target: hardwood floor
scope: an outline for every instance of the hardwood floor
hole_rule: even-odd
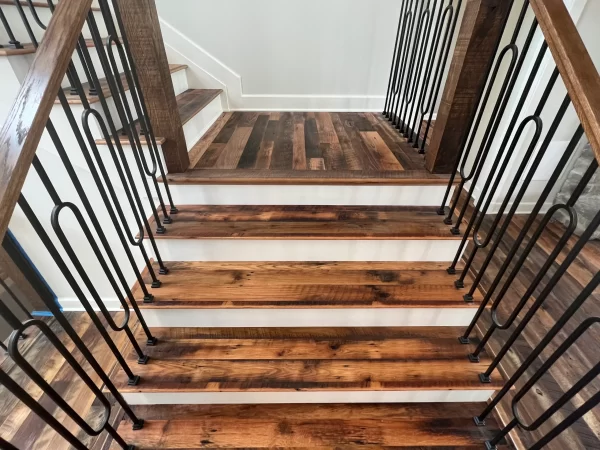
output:
[[[119,429],[125,438],[141,450],[158,449],[182,449],[191,450],[208,448],[237,449],[277,448],[282,449],[316,449],[320,450],[401,448],[411,450],[424,450],[428,449],[451,450],[481,449],[483,441],[492,435],[495,422],[484,428],[474,427],[471,417],[485,405],[477,403],[471,404],[408,404],[360,405],[234,405],[212,406],[193,405],[173,408],[158,406],[138,407],[138,412],[148,420],[143,432],[132,432],[130,424],[124,422]]]
[[[34,326],[28,330],[26,339],[21,342],[19,348],[26,359],[63,398],[93,427],[100,426],[104,415],[104,407],[59,353]],[[22,450],[57,450],[70,448],[67,442],[28,408],[2,386],[0,386],[0,436]],[[35,398],[57,419],[81,440],[88,449],[99,450],[107,448],[110,442],[109,436],[104,431],[97,437],[89,436],[77,425],[46,395],[42,393],[35,383],[22,372],[2,350],[0,350],[0,367]],[[80,337],[92,351],[94,356],[107,373],[111,372],[116,360],[100,336],[98,331],[86,313],[66,312],[65,315]],[[96,383],[101,388],[101,381],[54,318],[43,318],[58,337]],[[106,326],[117,347],[123,348],[126,337],[124,332],[114,333]],[[121,408],[113,404],[110,423],[118,424],[123,416]],[[119,324],[124,316],[120,313],[115,313],[115,321]]]
[[[209,262],[167,261],[171,275],[162,279],[162,288],[153,290],[154,302],[150,304],[143,304],[143,293],[137,283],[132,291],[141,308],[321,308],[475,308],[482,297],[477,292],[473,304],[465,303],[460,292],[451,285],[453,278],[445,272],[447,264],[437,263],[317,262]],[[150,290],[151,280],[146,270],[143,275]]]
[[[213,129],[203,144],[203,151],[196,158],[195,168],[224,170],[231,169],[261,169],[295,171],[399,171],[424,169],[424,159],[389,124],[379,113],[339,113],[317,112],[298,113],[286,112],[265,113],[255,112],[235,112],[227,114],[218,126]]]
[[[597,273],[600,266],[600,241],[590,241],[551,293],[500,365],[501,371],[508,377],[514,373],[591,279]],[[525,423],[532,423],[578,380],[598,362],[600,335],[599,327],[592,327],[554,365],[519,403],[519,412]],[[547,227],[511,286],[499,308],[499,321],[505,322],[546,260],[565,230],[558,222],[552,222]],[[545,447],[549,450],[568,450],[600,449],[600,407],[596,407]],[[531,367],[516,383],[517,389],[521,388],[549,356],[582,321],[589,317],[600,317],[600,294],[597,289]],[[600,380],[596,379],[569,403],[538,429],[532,432],[517,430],[515,435],[525,449],[530,447],[578,406],[600,389]],[[527,216],[516,216],[509,227],[508,232],[482,282],[481,286],[484,293],[489,288],[515,239],[523,227]],[[518,325],[529,307],[527,307],[507,331],[497,331],[488,345],[492,353],[496,353]],[[535,291],[528,305],[532,304],[578,238],[572,237],[566,247]],[[512,418],[511,401],[513,396],[510,392],[500,406],[500,415]],[[486,332],[491,322],[490,313],[483,313],[480,332]],[[479,268],[488,253],[484,249],[476,257],[474,267]],[[469,247],[465,253],[466,259],[471,251]]]

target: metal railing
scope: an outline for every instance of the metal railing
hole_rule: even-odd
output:
[[[77,298],[132,385],[139,383],[140,379],[113,340],[102,320],[115,332],[123,332],[137,355],[139,364],[147,364],[148,357],[132,331],[132,310],[144,333],[147,345],[154,345],[156,341],[143,317],[108,233],[116,234],[120,247],[118,251],[124,254],[143,294],[143,302],[154,301],[136,261],[141,255],[154,289],[162,286],[158,276],[168,273],[155,242],[154,233],[163,233],[177,211],[171,196],[159,150],[149,118],[117,2],[106,0],[98,0],[99,9],[91,10],[91,0],[79,20],[86,22],[91,40],[72,34],[74,47],[63,46],[59,53],[74,54],[65,71],[49,81],[44,95],[55,95],[70,130],[58,129],[48,108],[43,122],[45,126],[28,130],[39,141],[44,131],[52,143],[67,176],[62,182],[68,182],[77,197],[62,195],[33,148],[28,155],[22,148],[11,150],[15,131],[9,119],[2,131],[2,153],[20,152],[19,161],[6,184],[17,188],[16,203],[61,275]],[[88,435],[96,436],[104,430],[124,449],[130,448],[109,423],[110,404],[101,390],[45,323],[34,318],[1,279],[1,284],[27,316],[24,323],[0,300],[0,316],[14,329],[7,345],[2,344],[16,365]],[[92,428],[19,353],[18,341],[29,328],[36,328],[65,359],[105,409],[105,419],[100,427]],[[134,429],[141,429],[144,421],[137,417],[56,303],[54,293],[43,281],[12,237],[2,229],[3,247],[91,367],[134,424]],[[57,5],[48,0],[52,18],[48,24],[43,23],[37,11],[40,6],[30,0],[25,0],[34,24],[30,22],[21,1],[14,2],[31,43],[36,50],[36,57],[21,90],[32,89],[27,83],[41,69],[35,64],[48,43],[59,38],[60,31],[51,24],[59,18],[66,21],[75,8],[69,0],[63,0]],[[0,371],[0,382],[76,449],[88,448],[6,374]],[[47,197],[52,207],[50,218],[51,229],[44,225],[39,213],[21,190],[27,171],[18,166],[31,166],[45,190],[38,195]],[[77,145],[101,202],[93,201],[64,142],[67,134]],[[117,324],[95,285],[99,279],[108,281],[123,311],[124,320]],[[73,244],[70,230],[77,225],[101,270],[90,272],[79,254],[81,250]],[[94,120],[109,151],[100,152],[91,128]],[[0,11],[0,17],[10,39],[9,46],[20,47],[5,16]],[[130,165],[117,125],[121,123],[135,164]],[[148,242],[159,267],[157,275],[143,241]],[[46,32],[43,43],[38,42],[33,29],[36,25]],[[75,99],[84,112],[78,118],[72,107]],[[151,211],[157,228],[152,230],[145,211]],[[97,20],[102,20],[109,36],[101,36]],[[5,208],[12,208],[7,191],[2,191]],[[65,75],[70,87],[65,90],[59,84]],[[65,212],[73,219],[65,229]],[[15,448],[5,441],[0,441],[1,448]],[[165,180],[160,187],[158,183],[159,174]],[[77,59],[80,64],[80,73],[73,62]],[[119,176],[111,179],[110,170]],[[99,70],[104,74],[105,80],[100,79]]]
[[[514,3],[515,27],[504,31],[507,44],[499,49],[467,141],[456,164],[461,178],[456,188],[451,178],[441,209],[453,235],[463,235],[455,258],[448,270],[448,274],[456,274],[461,263],[461,272],[455,283],[457,289],[465,289],[465,280],[471,273],[474,279],[464,297],[465,302],[473,302],[475,294],[493,267],[500,267],[485,286],[483,299],[471,323],[459,340],[467,345],[479,326],[485,334],[468,358],[472,363],[480,363],[480,356],[493,337],[502,343],[492,362],[480,375],[481,383],[489,383],[494,370],[499,367],[556,286],[573,264],[600,224],[600,206],[589,224],[579,236],[575,235],[578,219],[578,202],[599,167],[597,157],[592,161],[566,202],[548,205],[568,173],[569,164],[590,128],[584,109],[579,107],[583,93],[573,90],[564,78],[585,75],[564,69],[565,63],[549,42],[548,33],[568,33],[539,23],[550,21],[538,0],[521,0]],[[497,437],[486,444],[488,449],[494,448],[516,427],[528,433],[546,424],[553,414],[589,385],[600,372],[598,363],[532,423],[528,425],[520,418],[518,404],[530,390],[599,318],[589,317],[544,361],[541,355],[600,284],[599,271],[582,290],[486,407],[474,420],[480,426],[538,359],[543,361],[512,399],[513,418]],[[553,246],[533,277],[524,287],[525,291],[511,308],[507,318],[502,320],[498,311],[509,295],[515,296],[514,284],[551,221],[560,214],[564,219],[563,232],[552,241]],[[535,200],[531,202],[532,183],[556,138],[559,127],[563,133],[577,111],[579,122],[571,125],[570,138]],[[541,449],[600,402],[600,396],[596,394],[572,410],[571,414],[535,443],[530,449]],[[528,210],[527,217],[505,255],[498,251],[508,238],[508,230],[517,214],[523,214],[524,209]],[[561,0],[550,0],[553,14],[561,13],[561,20],[570,17]],[[545,83],[537,96],[535,84],[545,79]],[[546,70],[551,54],[556,68]],[[491,316],[491,326],[481,319],[488,312]],[[512,330],[507,338],[498,334],[499,330]],[[575,27],[567,22],[571,37]],[[446,208],[447,202],[454,187],[454,196]]]
[[[427,140],[432,127],[434,111],[439,100],[462,5],[462,0],[402,0],[384,110],[383,114],[413,146],[420,153],[425,153]]]

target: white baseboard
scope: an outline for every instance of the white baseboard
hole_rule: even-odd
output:
[[[122,393],[125,400],[132,405],[223,404],[244,404],[331,403],[430,403],[453,402],[487,402],[494,393],[494,390],[416,390],[412,391],[330,391],[308,392],[289,391],[283,392],[185,392],[163,393]]]

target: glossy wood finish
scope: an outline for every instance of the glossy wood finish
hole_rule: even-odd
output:
[[[169,173],[184,172],[189,166],[188,145],[185,140],[180,115],[174,113],[177,109],[177,103],[173,86],[156,7],[154,0],[116,0],[123,19],[124,31],[127,37],[134,62],[136,67],[142,93],[155,136],[160,136],[166,139],[162,146],[166,168]]]
[[[380,114],[366,113],[338,113],[316,112],[299,113],[283,112],[270,113],[252,112],[234,112],[208,146],[194,167],[200,169],[239,169],[303,171],[317,170],[336,171],[398,171],[423,169],[423,159],[398,134]]]
[[[248,338],[252,331],[241,328],[208,330],[197,328],[185,330],[186,345],[178,346],[179,339],[171,343],[171,335],[180,336],[179,330],[161,329],[156,335],[160,342],[151,350],[156,356],[138,370],[143,380],[136,387],[127,386],[127,379],[120,373],[113,376],[118,388],[126,393],[141,392],[147,393],[170,392],[249,392],[346,390],[350,391],[429,390],[486,390],[498,388],[503,382],[498,372],[491,385],[481,383],[478,378],[479,368],[467,360],[465,356],[455,357],[450,356],[460,351],[455,329],[410,327],[403,329],[352,329],[352,334],[346,329],[322,330],[329,345],[320,342],[318,329],[309,337],[313,329],[295,330],[271,328],[255,330],[252,337]],[[131,362],[136,360],[136,356],[130,350],[127,356]],[[377,342],[365,337],[378,335]],[[430,347],[432,351],[423,351],[423,346]]]
[[[57,6],[38,51],[24,80],[11,110],[0,132],[0,238],[4,236],[14,209],[46,124],[72,55],[78,38],[91,4],[92,0],[62,0]]]
[[[447,404],[317,405],[256,405],[192,406],[169,408],[158,406],[140,407],[139,412],[148,419],[143,433],[132,432],[130,424],[125,421],[118,430],[141,450],[162,448],[166,450],[177,449],[195,450],[200,448],[253,449],[262,448],[331,450],[338,449],[364,449],[399,448],[416,450],[437,449],[451,450],[481,449],[483,441],[491,437],[497,425],[493,420],[484,428],[475,427],[470,418],[483,404]]]
[[[583,127],[596,155],[596,159],[600,161],[600,75],[565,5],[563,0],[532,0],[531,5],[562,78]]]
[[[93,394],[79,378],[60,354],[36,328],[30,328],[27,332],[27,338],[19,343],[19,348],[26,359],[63,398],[93,427],[99,426],[103,418],[104,408],[95,398]],[[0,426],[2,437],[20,449],[43,450],[69,449],[68,443],[4,388],[0,385]],[[0,356],[0,367],[42,404],[50,413],[73,433],[80,438],[87,448],[94,450],[106,449],[111,441],[105,431],[97,437],[90,437],[65,415],[47,395],[43,394],[37,387],[12,361],[2,350]],[[99,333],[86,313],[76,312],[66,312],[66,317],[82,339],[93,351],[95,357],[106,372],[110,372],[116,361],[106,346],[102,342]],[[101,380],[89,366],[56,320],[50,317],[43,319],[73,355],[83,366],[97,385],[102,386]],[[124,332],[115,333],[108,329],[111,336],[118,347],[123,347],[126,337]],[[114,405],[110,423],[118,424],[123,416],[122,409]],[[120,313],[115,313],[115,320],[119,323],[124,315]]]
[[[190,89],[176,97],[177,109],[182,123],[188,121],[211,101],[206,102],[208,98],[214,99],[214,90],[194,89]],[[117,130],[121,144],[127,145],[131,144],[123,128]],[[157,144],[161,145],[166,142],[166,138],[155,136]],[[139,121],[137,119],[134,124],[139,135],[141,129]],[[106,140],[102,139],[95,140],[96,144],[106,145]],[[180,64],[173,67],[174,72],[182,70]],[[145,136],[141,136],[142,144],[145,140]]]
[[[338,239],[453,240],[460,238],[449,233],[448,227],[440,221],[435,207],[402,206],[224,206],[182,205],[176,221],[169,225],[165,234],[156,236],[157,239],[302,239],[309,240]]]
[[[155,296],[153,304],[142,304],[143,295],[139,285],[135,284],[133,292],[141,308],[234,308],[391,308],[474,308],[482,298],[476,294],[474,304],[464,303],[461,292],[452,287],[453,278],[444,271],[447,264],[438,263],[400,262],[389,263],[373,262],[181,262],[169,261],[170,276],[162,278],[162,288],[151,290]],[[144,278],[150,290],[151,280],[146,271]]]
[[[69,104],[82,104],[79,94],[71,94],[71,90],[70,87],[63,89],[63,91]],[[99,87],[101,88],[105,98],[108,98],[112,96],[107,78],[99,78]],[[87,82],[82,84],[88,102],[92,104],[95,103],[100,102],[99,96],[89,94],[89,83]],[[121,82],[125,91],[130,90],[125,73],[121,73],[120,76]],[[169,69],[171,74],[186,68],[188,66],[180,65],[169,65]],[[54,103],[60,104],[58,98]]]
[[[598,271],[600,264],[600,241],[589,241],[577,259],[551,293],[500,365],[501,371],[508,376],[514,373],[585,286]],[[522,400],[519,410],[525,423],[531,423],[598,362],[598,343],[600,339],[600,329],[594,326],[572,346],[568,351]],[[499,318],[503,323],[512,312],[564,232],[563,226],[555,222],[549,225],[533,250],[499,308]],[[600,448],[600,408],[596,407],[544,448],[550,450],[583,450]],[[600,315],[600,294],[597,290],[567,324],[542,355],[516,384],[518,390],[527,381],[548,357],[581,322],[587,318]],[[578,406],[600,389],[600,380],[595,380],[558,413],[536,431],[530,433],[518,431],[518,437],[524,448],[529,448]],[[515,216],[491,266],[486,272],[481,285],[484,291],[488,289],[528,216]],[[489,348],[494,353],[498,351],[524,315],[524,311],[509,330],[497,332],[491,340]],[[545,286],[558,266],[578,239],[573,237],[540,284],[541,288]],[[500,405],[500,413],[505,417],[511,417],[510,395]],[[490,313],[485,313],[480,331],[484,332],[490,325]],[[475,268],[480,266],[487,254],[485,250],[476,256]],[[533,296],[542,291],[538,287]],[[465,258],[470,254],[468,248]]]
[[[437,116],[435,129],[430,130],[431,142],[427,149],[425,160],[427,170],[433,173],[452,173],[456,160],[469,133],[472,118],[475,114],[487,80],[488,68],[494,61],[497,44],[504,30],[504,25],[510,12],[512,2],[505,0],[469,0],[466,4],[462,22]]]

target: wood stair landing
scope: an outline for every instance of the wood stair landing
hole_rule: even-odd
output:
[[[138,450],[163,449],[193,450],[210,448],[231,449],[255,449],[262,448],[331,450],[336,449],[365,449],[398,448],[418,450],[430,449],[451,450],[482,449],[484,441],[493,438],[498,429],[498,424],[492,419],[488,420],[486,427],[476,427],[471,418],[485,408],[485,403],[421,404],[416,405],[398,404],[363,405],[347,404],[325,405],[202,405],[167,407],[155,405],[136,408],[139,415],[147,420],[142,431],[132,431],[131,422],[123,421],[118,430],[127,442],[135,445]],[[113,445],[112,450],[119,448]]]
[[[473,303],[465,303],[462,297],[464,291],[455,289],[452,283],[456,277],[446,274],[446,263],[419,262],[224,262],[170,261],[165,264],[170,270],[170,275],[161,277],[162,285],[159,289],[150,289],[151,281],[147,272],[143,274],[149,289],[155,297],[153,303],[144,304],[142,292],[139,285],[134,286],[133,293],[141,308],[229,308],[438,308],[476,308],[483,297],[477,290]]]
[[[189,89],[176,97],[179,114],[183,125],[193,118],[193,117],[219,95],[223,92],[219,89]],[[119,142],[124,145],[130,145],[129,139],[125,133],[123,128],[116,131],[119,137]],[[169,65],[172,74],[187,67],[183,65]],[[165,138],[161,137],[155,137],[157,144],[161,145],[165,142]],[[99,139],[94,142],[100,145],[107,145],[106,139]],[[134,123],[138,134],[140,134],[140,125],[138,119]],[[142,142],[146,138],[142,136]]]
[[[459,240],[463,237],[452,235],[437,213],[437,207],[401,206],[223,206],[183,205],[171,224],[167,226],[167,233],[154,236],[158,239],[263,239],[286,240],[350,240],[357,239],[380,240]],[[155,223],[150,216],[151,226]]]
[[[146,394],[148,403],[162,403],[151,394],[168,394],[169,404],[194,403],[194,394],[258,393],[253,403],[270,403],[268,394],[283,392],[287,402],[293,403],[291,394],[322,393],[322,400],[333,391],[371,392],[380,391],[409,391],[410,401],[417,401],[431,391],[446,395],[480,391],[484,399],[474,400],[468,393],[470,401],[482,401],[502,386],[502,376],[494,371],[491,384],[482,384],[477,375],[492,361],[484,354],[480,364],[470,363],[466,356],[474,345],[459,345],[457,338],[463,330],[458,327],[379,327],[369,328],[157,328],[153,330],[159,342],[155,347],[147,348],[150,359],[146,365],[137,365],[137,357],[129,346],[123,353],[142,380],[135,386],[129,386],[124,372],[116,367],[112,378],[120,392],[127,394]],[[138,330],[138,341],[143,340],[142,333]],[[133,404],[137,403],[135,398],[128,398]]]

